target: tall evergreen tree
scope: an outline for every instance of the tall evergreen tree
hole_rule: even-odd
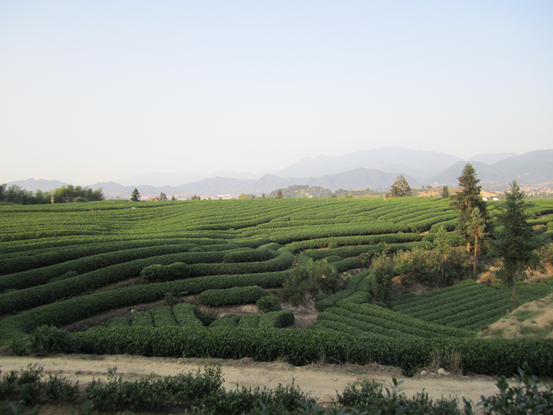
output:
[[[532,205],[524,200],[525,194],[520,188],[517,182],[513,180],[510,191],[506,193],[506,200],[500,207],[500,212],[497,216],[498,231],[495,240],[491,241],[492,245],[492,254],[502,260],[502,266],[498,274],[504,281],[512,285],[512,309],[516,308],[516,281],[518,277],[524,279],[528,270],[536,269],[540,264],[540,258],[536,250],[544,243],[537,235],[528,220],[530,216],[525,210]]]
[[[481,228],[481,234],[485,235],[489,233],[490,227],[485,203],[481,195],[481,186],[477,184],[481,181],[477,178],[475,169],[469,162],[464,168],[461,176],[458,178],[460,191],[451,197],[452,201],[452,207],[459,212],[459,219],[458,230],[460,234],[467,246],[467,251],[471,252],[471,245],[475,242],[475,237],[469,230],[469,226],[473,220],[471,216],[475,208],[479,209],[480,220],[484,222]],[[485,240],[480,240],[480,247],[484,246]]]
[[[447,185],[444,185],[442,189],[442,198],[449,198],[450,196],[450,194],[449,189]]]
[[[137,188],[136,188],[132,191],[130,200],[133,201],[137,202],[140,201],[140,193],[139,193]]]

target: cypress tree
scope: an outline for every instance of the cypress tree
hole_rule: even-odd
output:
[[[469,231],[469,229],[473,220],[472,215],[475,208],[479,208],[479,215],[484,225],[480,228],[482,236],[489,233],[489,223],[486,209],[486,205],[481,195],[481,186],[477,184],[481,181],[477,178],[475,169],[469,162],[464,168],[461,176],[458,178],[460,191],[451,197],[452,201],[452,207],[459,212],[459,219],[458,230],[466,245],[469,253],[475,238],[473,233]],[[480,240],[480,245],[481,249],[484,245],[484,240]]]

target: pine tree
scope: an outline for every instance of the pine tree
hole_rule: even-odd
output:
[[[471,221],[471,216],[475,208],[479,208],[479,213],[484,224],[482,230],[483,235],[489,233],[490,228],[486,209],[486,205],[481,196],[481,186],[477,185],[480,181],[476,176],[476,171],[469,162],[464,168],[461,176],[458,178],[460,191],[455,195],[451,196],[452,202],[452,207],[459,212],[459,219],[458,230],[460,234],[467,246],[467,251],[471,252],[471,244],[473,244],[474,238],[468,231]],[[485,240],[480,240],[481,246],[484,247]]]
[[[450,194],[449,189],[447,185],[444,185],[442,189],[442,198],[449,198],[450,196]]]
[[[133,191],[132,191],[130,200],[136,202],[140,201],[140,194],[137,189],[136,187]]]
[[[530,216],[525,210],[532,205],[524,200],[525,194],[520,188],[517,182],[513,181],[510,185],[511,189],[506,194],[506,200],[500,207],[501,213],[496,216],[499,231],[495,234],[496,238],[492,242],[492,254],[502,260],[502,267],[497,274],[507,283],[512,284],[512,309],[516,309],[516,281],[518,277],[524,280],[527,271],[538,268],[540,264],[540,257],[536,250],[544,243],[537,235],[528,220]]]
[[[391,196],[394,197],[402,197],[411,196],[412,194],[411,189],[407,181],[403,175],[401,175],[397,177],[397,181],[392,185],[391,190]]]

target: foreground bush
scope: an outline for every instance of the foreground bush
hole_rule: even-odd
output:
[[[336,415],[394,415],[398,414],[413,415],[473,415],[475,409],[482,409],[484,414],[524,415],[529,413],[546,415],[553,414],[553,387],[545,387],[535,377],[527,375],[521,368],[515,379],[519,385],[510,388],[505,378],[501,378],[497,384],[500,393],[490,397],[483,397],[476,405],[463,399],[464,407],[460,410],[458,400],[454,398],[441,398],[434,401],[424,391],[409,398],[397,389],[402,384],[394,379],[390,389],[374,381],[363,381],[359,386],[349,385],[337,397],[334,407],[326,410],[317,405],[314,397],[308,396],[293,384],[286,386],[280,385],[274,389],[244,387],[228,390],[224,389],[221,366],[205,367],[203,371],[184,373],[162,378],[150,376],[134,381],[124,381],[116,373],[117,368],[108,368],[108,381],[94,380],[84,389],[60,376],[50,375],[48,381],[43,381],[42,368],[30,364],[26,370],[9,372],[0,378],[0,415],[11,415],[29,412],[24,407],[37,403],[65,404],[80,404],[79,413],[90,414],[92,408],[104,411],[163,411],[176,408],[197,408],[202,413],[217,415],[222,414],[238,415],[243,414],[283,415],[290,414],[317,415],[331,414]],[[34,407],[32,414],[39,414],[38,409]],[[75,413],[72,405],[70,413]]]
[[[247,286],[243,287],[237,287],[225,289],[212,289],[204,291],[198,295],[198,300],[203,304],[209,306],[218,306],[240,304],[247,304],[256,303],[261,298],[267,295],[266,291],[262,288],[258,286]]]

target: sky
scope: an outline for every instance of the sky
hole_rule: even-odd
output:
[[[5,0],[0,3],[0,183],[31,178],[53,180],[85,185],[151,172],[206,173],[217,171],[277,171],[306,157],[341,155],[390,145],[418,150],[431,150],[468,158],[479,153],[522,152],[553,148],[553,4],[550,0],[516,1],[327,1],[321,0],[215,1],[27,1]]]

